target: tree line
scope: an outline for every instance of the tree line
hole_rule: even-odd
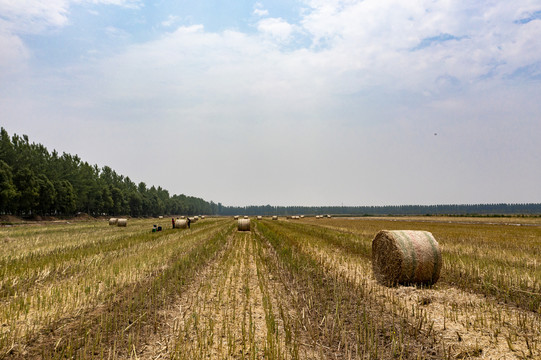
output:
[[[495,204],[460,204],[438,205],[409,205],[387,206],[316,206],[309,207],[303,206],[273,206],[269,205],[259,206],[233,207],[222,207],[221,215],[261,215],[265,216],[278,215],[286,216],[291,215],[324,215],[328,214],[335,215],[364,216],[382,216],[393,215],[397,216],[416,215],[444,215],[461,216],[465,215],[474,216],[517,215],[541,215],[541,203],[518,203],[514,204],[500,203]]]
[[[41,144],[30,143],[27,135],[20,136],[16,134],[10,137],[6,129],[0,129],[0,213],[23,216],[36,215],[73,215],[80,212],[95,216],[104,215],[157,216],[167,214],[211,214],[217,212],[217,204],[198,198],[181,194],[170,196],[169,192],[159,186],[148,188],[144,182],[136,184],[128,177],[118,174],[108,166],[100,167],[81,160],[78,156],[65,153],[61,155],[55,150],[50,152]]]
[[[56,150],[49,152],[46,147],[40,144],[30,143],[28,136],[9,135],[5,129],[1,127],[0,134],[0,214],[7,214],[23,216],[36,215],[73,215],[80,212],[95,216],[104,215],[156,216],[170,214],[194,215],[198,214],[230,216],[237,215],[321,215],[325,214],[359,216],[386,215],[476,215],[483,216],[500,214],[513,215],[541,215],[541,207],[540,203],[510,204],[503,203],[493,204],[371,206],[273,206],[269,205],[255,206],[226,206],[183,194],[170,196],[169,192],[159,186],[148,187],[144,182],[136,184],[128,177],[118,174],[108,166],[100,167],[81,160],[78,156],[64,153],[60,156]]]

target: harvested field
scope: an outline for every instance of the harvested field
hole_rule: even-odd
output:
[[[162,221],[163,232],[151,233],[154,220],[131,219],[128,228],[109,226],[107,221],[0,228],[3,249],[0,258],[0,359],[58,359],[62,358],[153,359],[533,359],[541,358],[541,224],[529,221],[527,226],[514,226],[509,218],[490,224],[467,219],[383,219],[309,218],[292,221],[253,220],[250,231],[237,232],[237,221],[230,218],[210,218],[182,231],[172,230],[170,222]],[[440,280],[432,287],[382,286],[373,278],[371,260],[371,244],[375,234],[382,229],[403,229],[430,231],[441,245],[443,262]]]

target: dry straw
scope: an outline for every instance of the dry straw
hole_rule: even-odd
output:
[[[116,218],[110,218],[109,221],[109,225],[117,225],[118,219]]]
[[[442,257],[440,248],[438,243],[430,232],[425,231],[399,230],[394,231],[382,230],[375,237],[372,243],[372,265],[374,274],[377,280],[384,285],[393,286],[397,284],[414,284],[431,285],[437,282],[439,278],[442,264]]]
[[[125,219],[118,219],[117,222],[117,226],[122,227],[126,227],[127,225],[127,221],[129,220]]]
[[[239,219],[238,222],[238,231],[250,231],[250,219]]]
[[[175,224],[175,228],[184,229],[186,229],[188,227],[186,219],[176,219]]]

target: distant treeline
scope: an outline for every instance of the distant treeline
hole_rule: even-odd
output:
[[[64,153],[60,156],[56,151],[50,152],[42,145],[29,142],[28,136],[9,135],[5,129],[1,128],[0,147],[0,214],[6,214],[23,216],[34,215],[73,215],[81,211],[92,215],[109,215],[154,216],[168,214],[211,214],[217,212],[217,205],[195,197],[180,195],[170,196],[168,191],[159,187],[147,187],[143,181],[137,184],[106,166],[101,168],[82,161],[79,157]]]
[[[155,216],[168,214],[203,215],[317,215],[321,214],[366,216],[379,215],[501,215],[541,215],[541,204],[501,204],[445,205],[363,206],[291,207],[266,205],[241,207],[225,206],[183,194],[170,196],[168,191],[158,186],[147,187],[144,182],[136,184],[128,178],[118,174],[107,165],[101,168],[83,161],[77,156],[64,153],[60,156],[56,151],[50,152],[42,145],[29,142],[28,136],[9,135],[5,129],[1,128],[0,141],[0,214],[6,214],[23,216],[36,215],[73,215],[80,212],[94,216],[105,215]]]
[[[446,205],[411,205],[389,206],[330,206],[314,207],[292,206],[288,207],[267,205],[263,206],[231,207],[222,207],[221,215],[324,215],[328,214],[335,215],[367,216],[406,215],[447,215],[460,216],[464,215],[477,216],[510,215],[541,215],[541,203],[513,204],[499,203],[501,204],[478,204]]]

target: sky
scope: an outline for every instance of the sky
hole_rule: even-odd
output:
[[[236,1],[54,0],[0,0],[0,124],[9,134],[28,135],[31,142],[41,143],[49,149],[79,155],[85,162],[109,167],[134,181],[165,188],[172,194],[185,194],[232,206],[259,205],[372,205],[510,203],[541,203],[541,0],[408,0],[310,0]]]

